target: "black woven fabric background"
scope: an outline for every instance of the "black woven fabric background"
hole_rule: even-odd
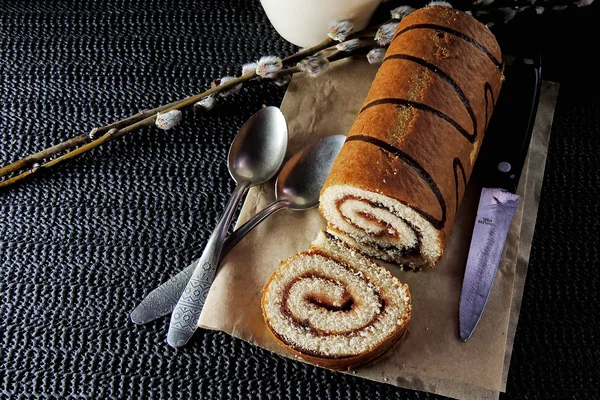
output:
[[[221,102],[208,116],[187,114],[182,125],[169,133],[145,128],[36,179],[0,194],[0,398],[314,398],[431,398],[429,394],[404,390],[318,369],[278,357],[220,333],[199,331],[190,345],[178,352],[165,346],[167,319],[140,328],[129,322],[128,313],[148,291],[188,264],[207,237],[233,187],[224,162],[229,144],[241,124],[263,104],[279,104],[286,89],[274,86],[250,88]],[[106,123],[203,90],[214,77],[237,73],[240,64],[266,54],[286,54],[296,49],[281,39],[271,27],[257,1],[132,1],[114,2],[85,0],[68,2],[3,1],[0,5],[0,165]],[[572,7],[563,13],[540,17],[537,21],[516,18],[510,27],[497,30],[506,50],[536,44],[546,55],[546,77],[562,81],[526,287],[509,379],[508,398],[591,398],[599,395],[600,306],[595,294],[600,282],[600,174],[600,107],[599,80],[590,57],[598,43],[596,4],[585,11]]]

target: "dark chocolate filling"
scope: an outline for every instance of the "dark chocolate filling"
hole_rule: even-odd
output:
[[[343,297],[343,301],[340,307],[336,305],[324,296],[317,295],[307,296],[305,300],[310,303],[318,307],[323,308],[329,311],[342,312],[348,312],[353,309],[355,304],[353,299],[348,293],[344,293]]]
[[[364,329],[379,320],[383,315],[382,311],[384,310],[387,304],[387,300],[377,291],[375,291],[379,302],[380,313],[376,314],[372,320],[355,330],[346,332],[331,332],[316,328],[310,325],[308,321],[297,316],[292,313],[288,306],[289,292],[292,286],[302,279],[313,278],[324,280],[339,285],[341,283],[330,277],[313,272],[307,272],[291,280],[285,287],[283,291],[282,301],[280,311],[285,316],[295,325],[309,331],[317,336],[339,335],[348,336],[355,336],[357,332]],[[308,295],[304,300],[316,306],[319,306],[331,311],[344,313],[349,312],[358,306],[358,305],[345,287],[343,297],[343,302],[342,306],[336,306],[325,298],[321,296]],[[353,274],[357,271],[340,260],[334,258],[319,250],[314,250],[312,255],[318,255],[333,260],[343,268]],[[368,278],[363,275],[360,278],[370,283]]]
[[[336,201],[336,207],[342,218],[349,224],[357,229],[362,230],[362,228],[358,226],[351,220],[341,212],[340,207],[342,203],[350,199],[367,203],[372,207],[386,210],[407,225],[413,232],[417,240],[417,244],[411,247],[397,248],[394,244],[387,245],[379,243],[375,241],[366,240],[355,238],[355,239],[361,242],[367,243],[371,246],[376,248],[382,251],[395,250],[399,251],[402,255],[409,254],[419,254],[422,243],[422,237],[420,233],[413,224],[393,211],[389,209],[380,203],[350,195],[347,195]],[[387,231],[371,235],[374,237],[392,237],[400,240],[400,235],[398,231],[389,224],[376,218],[370,214],[365,218],[376,222]],[[394,230],[393,235],[387,232],[388,229]],[[360,216],[367,216],[366,213],[360,212]]]

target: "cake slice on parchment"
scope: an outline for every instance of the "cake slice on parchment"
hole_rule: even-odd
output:
[[[282,263],[265,286],[262,301],[263,314],[267,326],[278,342],[300,357],[316,365],[336,370],[347,370],[376,360],[406,336],[412,308],[408,286],[402,283],[389,272],[332,235],[321,231],[309,251],[296,254]]]

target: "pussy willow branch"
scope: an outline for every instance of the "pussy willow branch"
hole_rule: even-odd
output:
[[[99,128],[94,128],[89,134],[82,134],[19,160],[1,168],[0,169],[0,178],[5,176],[13,172],[24,169],[62,152],[82,145],[98,138],[112,129],[119,129],[171,108],[176,106],[180,103],[178,101],[147,110],[142,111],[134,115]],[[329,38],[314,46],[288,56],[282,59],[282,63],[291,63],[312,55],[320,51],[328,48],[334,46],[337,42]],[[205,97],[212,93],[216,93],[225,89],[225,84],[216,90],[212,88],[199,95]],[[234,82],[230,81],[228,87],[232,87],[241,82],[245,82],[246,80]],[[0,182],[0,187],[10,184],[8,180]],[[257,75],[249,74],[254,76],[247,80],[253,79]]]
[[[295,62],[319,52],[320,51],[327,49],[340,43],[336,41],[328,38],[316,45],[309,48],[304,49],[294,54],[288,56],[282,59],[282,62],[287,63]],[[368,27],[361,31],[358,31],[349,35],[344,41],[359,38],[372,38],[375,34],[378,28],[385,24],[394,21],[391,19],[383,23]]]
[[[158,113],[164,113],[174,110],[180,110],[188,108],[204,98],[213,95],[226,91],[238,85],[257,78],[256,73],[249,73],[233,79],[223,84],[209,89],[199,94],[149,110],[145,110],[132,116],[99,128],[95,128],[88,134],[83,134],[24,158],[10,164],[0,169],[0,177],[31,167],[25,171],[13,177],[0,181],[0,188],[4,188],[31,177],[62,163],[92,150],[126,134],[141,128],[154,125]],[[289,64],[326,49],[333,48],[338,42],[328,39],[317,45],[284,58],[282,61]],[[327,57],[330,62],[356,55],[359,51],[348,53],[335,51]],[[299,66],[294,66],[283,69],[276,74],[275,79],[301,72]],[[368,28],[362,31],[349,35],[348,40],[359,37],[367,37],[375,28]],[[70,151],[44,163],[40,162],[68,150]]]
[[[83,134],[12,163],[0,169],[0,177],[6,176],[9,173],[23,169],[66,150],[85,144],[92,144],[101,139],[101,135],[103,135],[114,129],[117,130],[110,135],[112,139],[120,137],[131,131],[131,126],[135,129],[146,126],[150,126],[154,123],[157,113],[162,112],[167,112],[171,110],[185,108],[207,96],[219,93],[256,77],[255,73],[250,73],[234,79],[216,87],[213,87],[200,94],[181,100],[164,105],[158,107],[150,110],[145,110],[122,120],[107,125],[100,128],[96,128],[89,134]],[[54,165],[72,157],[58,157],[50,162],[33,168],[36,172],[46,167]],[[0,188],[17,181],[13,180],[21,175],[0,182]],[[86,147],[85,152],[98,146]],[[108,140],[104,140],[99,144],[104,144]],[[30,169],[28,176],[33,174]],[[63,156],[70,155],[68,153]]]
[[[82,135],[18,161],[0,169],[0,177],[12,172],[26,168],[38,160],[40,161],[67,149],[78,145],[72,143],[87,143],[82,146],[68,152],[41,165],[35,165],[30,169],[11,178],[0,181],[0,189],[16,183],[96,148],[110,141],[140,128],[152,126],[155,122],[157,113],[188,108],[205,97],[216,94],[257,77],[253,72],[241,76],[216,87],[211,88],[197,95],[150,110],[142,112],[130,117],[98,129],[94,131],[93,139],[88,135]],[[19,168],[19,164],[24,166]],[[99,133],[103,135],[98,137]]]
[[[162,111],[176,103],[174,102],[149,110],[145,110],[124,119],[120,120],[99,128],[94,128],[90,133],[77,136],[12,163],[4,167],[0,168],[0,178],[11,173],[31,166],[45,159],[72,148],[80,146],[94,139],[99,137],[112,129],[119,129]]]

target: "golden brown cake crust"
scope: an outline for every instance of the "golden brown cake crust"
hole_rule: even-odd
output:
[[[285,343],[273,331],[267,321],[267,326],[272,335],[278,343],[288,351],[298,357],[312,364],[335,371],[348,371],[377,362],[384,358],[397,346],[398,346],[405,340],[409,333],[409,322],[402,329],[397,331],[379,346],[370,351],[356,356],[340,358],[326,358],[309,355],[296,350]]]
[[[336,185],[347,185],[388,196],[416,210],[438,230],[442,249],[450,232],[486,128],[501,87],[502,68],[500,48],[490,30],[466,13],[447,7],[434,6],[417,10],[403,19],[382,63],[362,108],[349,132],[348,139],[337,158],[322,191]]]

